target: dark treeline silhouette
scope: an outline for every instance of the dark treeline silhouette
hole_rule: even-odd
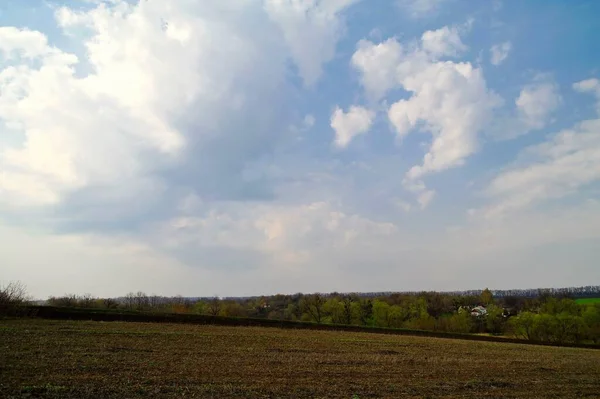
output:
[[[495,298],[511,297],[533,298],[547,296],[570,298],[593,298],[600,297],[600,286],[582,286],[580,287],[544,288],[513,289],[503,290],[490,290]],[[376,292],[356,293],[356,295],[363,297],[376,297],[387,296],[395,294],[412,295],[421,295],[424,291],[405,291],[403,292]],[[481,294],[482,290],[465,290],[461,291],[449,291],[435,292],[442,294],[456,296],[477,296]]]
[[[600,342],[600,303],[579,304],[574,298],[587,298],[600,297],[600,286],[547,289],[492,291],[488,289],[456,292],[424,292],[349,294],[345,293],[277,295],[240,298],[186,298],[181,296],[171,297],[148,295],[142,292],[131,293],[119,298],[95,298],[90,295],[68,295],[48,298],[47,305],[65,307],[93,308],[154,313],[194,314],[211,316],[311,322],[318,324],[411,329],[458,333],[472,333],[514,336],[533,341],[561,343]]]

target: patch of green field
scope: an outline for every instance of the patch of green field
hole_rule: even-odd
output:
[[[576,303],[585,305],[590,304],[600,303],[600,298],[578,298],[580,299],[576,299]]]
[[[483,398],[597,398],[600,391],[600,350],[536,346],[506,343],[470,341],[367,333],[195,325],[22,319],[0,321],[0,398],[168,398],[181,397],[204,398]]]

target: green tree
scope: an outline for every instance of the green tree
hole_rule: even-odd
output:
[[[487,314],[485,317],[486,328],[488,332],[498,334],[502,332],[504,328],[504,323],[505,321],[503,315],[503,309],[495,305],[492,304],[487,307]]]
[[[515,336],[529,340],[535,339],[535,328],[536,320],[535,322],[536,314],[529,312],[522,312],[516,316],[511,318],[509,323]]]
[[[600,305],[590,305],[585,308],[582,317],[587,327],[588,333],[588,337],[595,343],[600,342]]]
[[[331,323],[336,324],[345,324],[344,309],[344,304],[336,298],[329,298],[325,303],[323,308],[325,313],[329,319]]]
[[[229,317],[243,317],[247,316],[245,308],[241,304],[236,301],[227,301],[222,304],[222,308],[220,312],[221,315]]]
[[[562,299],[558,299],[554,297],[547,297],[542,303],[540,307],[540,313],[555,315],[562,313],[567,313],[573,315],[580,315],[583,308],[574,301],[574,300],[566,298]]]
[[[558,338],[557,334],[558,328],[556,319],[553,315],[549,314],[537,314],[534,318],[533,335],[535,340],[549,342],[558,342]]]
[[[318,323],[322,323],[325,316],[324,305],[326,301],[324,297],[320,294],[314,294],[306,296],[301,300],[300,305],[303,312],[307,315],[309,320]]]
[[[452,298],[448,296],[437,293],[429,294],[429,298],[427,300],[427,311],[432,317],[437,318],[445,314],[452,313],[454,308]]]
[[[404,304],[406,311],[407,319],[418,319],[425,318],[430,315],[427,310],[427,300],[422,296],[417,297],[410,297],[406,304]]]
[[[456,313],[451,316],[448,321],[448,330],[452,332],[463,333],[470,333],[473,327],[473,322],[472,318],[469,313],[465,312],[460,313]]]
[[[487,288],[485,288],[480,295],[480,301],[482,304],[487,306],[488,305],[492,304],[494,300],[492,292]]]
[[[290,320],[294,321],[301,320],[302,316],[302,312],[300,307],[293,303],[289,303],[291,304],[288,304],[284,311],[284,319],[286,320]]]
[[[587,325],[582,317],[573,315],[567,312],[563,312],[553,317],[556,318],[554,322],[555,330],[553,335],[556,341],[562,343],[578,343],[587,336]]]
[[[364,326],[372,324],[373,308],[373,303],[371,299],[365,298],[360,298],[352,302],[352,310],[353,314],[355,314],[359,324]]]
[[[208,312],[208,304],[204,301],[200,300],[196,302],[195,302],[193,306],[192,307],[192,312],[198,314],[207,314]]]
[[[389,319],[390,305],[383,301],[377,299],[373,301],[372,311],[373,315],[373,324],[378,327],[389,327]]]
[[[355,300],[355,298],[349,295],[347,295],[342,298],[344,324],[349,325],[353,324],[354,317],[353,306],[352,306]]]

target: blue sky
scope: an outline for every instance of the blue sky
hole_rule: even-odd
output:
[[[75,292],[106,296],[135,291],[172,295],[241,295],[325,291],[438,290],[584,285],[600,280],[597,260],[600,232],[600,45],[598,40],[600,5],[597,1],[527,1],[393,0],[374,3],[363,0],[161,1],[6,1],[0,7],[0,280],[21,280],[36,297]]]

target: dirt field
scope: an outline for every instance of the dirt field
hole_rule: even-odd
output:
[[[112,322],[81,322],[34,320],[0,321],[0,397],[87,398],[187,397],[208,398],[537,398],[600,398],[600,350],[561,348],[360,333],[282,330],[272,328],[228,327]]]

